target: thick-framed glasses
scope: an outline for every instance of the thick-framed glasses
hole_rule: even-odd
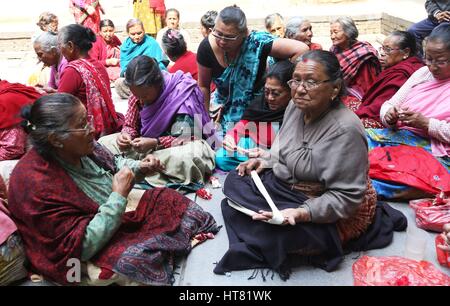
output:
[[[443,68],[447,66],[449,62],[449,60],[434,60],[426,58],[425,59],[425,64],[428,66],[434,65],[438,67]]]
[[[312,90],[316,88],[323,83],[325,83],[331,81],[330,79],[325,80],[321,81],[307,80],[302,80],[292,79],[287,82],[290,88],[295,90],[300,86],[301,86],[307,91]]]
[[[87,136],[90,133],[94,126],[94,122],[92,114],[87,116],[87,121],[86,125],[82,128],[78,129],[71,129],[61,130],[61,132],[75,133],[80,132],[85,132],[83,133]]]
[[[280,97],[283,93],[276,90],[271,89],[267,88],[264,88],[264,95],[267,97],[269,97],[271,94],[273,98],[276,98]]]
[[[389,55],[390,54],[394,51],[398,50],[402,50],[404,49],[396,48],[392,48],[384,46],[382,46],[379,48],[379,52],[382,53]]]
[[[240,34],[236,35],[238,36],[225,36],[218,33],[217,32],[214,28],[211,33],[211,35],[217,39],[225,41],[229,41],[230,42],[235,41],[242,35]]]

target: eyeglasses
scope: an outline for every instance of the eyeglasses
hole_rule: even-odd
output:
[[[267,88],[264,88],[264,95],[267,97],[269,97],[271,94],[273,98],[277,98],[281,96],[284,93],[279,92],[279,91]]]
[[[61,130],[61,132],[70,132],[68,133],[84,132],[86,137],[88,135],[89,135],[94,126],[94,122],[92,114],[87,116],[87,121],[86,125],[82,128],[78,129],[71,129]]]
[[[379,52],[382,53],[389,55],[390,54],[394,51],[398,50],[402,50],[404,49],[396,48],[392,48],[384,46],[382,46],[379,48]]]
[[[222,35],[217,33],[217,32],[214,28],[211,33],[211,35],[217,39],[225,41],[236,41],[241,35],[242,34],[237,34],[239,35],[233,37],[227,36]]]
[[[441,68],[446,67],[448,65],[449,61],[448,59],[446,60],[434,60],[426,58],[425,59],[425,64],[428,66],[434,65]]]
[[[330,79],[325,80],[321,81],[307,80],[302,80],[292,79],[287,82],[287,83],[291,89],[295,90],[300,86],[301,86],[307,91],[312,90],[316,88],[323,83],[331,81]]]

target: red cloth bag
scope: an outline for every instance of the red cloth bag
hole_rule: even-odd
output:
[[[441,235],[437,235],[435,241],[436,251],[437,257],[439,264],[445,267],[450,268],[450,253],[449,251],[445,251],[439,248],[438,245],[443,245],[445,244],[444,239]]]
[[[363,256],[353,264],[352,268],[353,272],[355,286],[450,286],[450,277],[436,269],[430,262],[424,261],[417,261],[401,257],[375,257]]]
[[[450,223],[450,204],[447,199],[442,200],[439,196],[435,199],[425,199],[413,200],[409,202],[410,207],[415,211],[416,215],[416,223],[419,228],[436,232],[443,232],[443,226],[448,223]]]

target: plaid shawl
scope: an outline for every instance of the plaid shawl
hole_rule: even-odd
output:
[[[345,82],[348,84],[357,74],[362,65],[367,61],[371,62],[376,68],[378,74],[381,70],[381,66],[377,57],[378,53],[374,47],[370,43],[357,41],[348,49],[343,51],[337,47],[333,46],[330,51],[334,53],[337,57],[341,66]]]
[[[101,78],[101,74],[94,65],[87,60],[83,59],[78,59],[68,63],[67,67],[73,67],[81,76],[86,86],[86,93],[87,103],[86,107],[89,114],[93,115],[94,119],[95,134],[97,139],[102,136],[108,135],[120,131],[122,124],[122,119],[116,113],[110,91],[109,83],[109,79],[105,80]]]

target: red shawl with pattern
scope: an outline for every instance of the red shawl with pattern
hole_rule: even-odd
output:
[[[66,267],[70,258],[80,259],[82,250],[82,245],[86,228],[97,212],[100,206],[82,192],[71,178],[55,160],[47,161],[32,148],[18,163],[10,177],[9,206],[11,214],[23,239],[27,256],[34,270],[51,280],[63,284],[70,284],[66,276],[72,266]],[[103,274],[107,271],[114,271],[140,283],[170,284],[173,270],[170,266],[175,255],[186,255],[191,249],[190,240],[198,233],[211,231],[216,232],[217,228],[211,215],[201,210],[198,205],[173,190],[165,188],[157,188],[147,191],[141,199],[135,211],[124,213],[121,226],[109,242],[91,261],[103,270]],[[92,158],[100,167],[111,169],[113,155],[98,145]]]
[[[94,125],[96,132],[96,138],[111,134],[120,131],[122,124],[122,120],[118,116],[115,110],[112,98],[111,99],[109,80],[104,80],[99,76],[101,75],[95,66],[86,59],[78,59],[68,63],[67,67],[72,67],[77,70],[80,74],[86,86],[87,105],[86,106],[88,114],[93,115],[94,121]]]
[[[10,128],[18,123],[22,120],[20,116],[20,112],[22,107],[26,105],[31,104],[41,96],[33,87],[29,87],[18,83],[10,83],[4,80],[0,80],[0,129]]]
[[[338,48],[333,46],[330,51],[334,53],[337,57],[341,66],[344,77],[346,84],[350,83],[352,79],[356,76],[360,68],[365,62],[370,61],[376,68],[378,74],[381,70],[381,66],[378,59],[377,55],[378,53],[372,45],[366,42],[357,41],[348,49],[343,51]]]

